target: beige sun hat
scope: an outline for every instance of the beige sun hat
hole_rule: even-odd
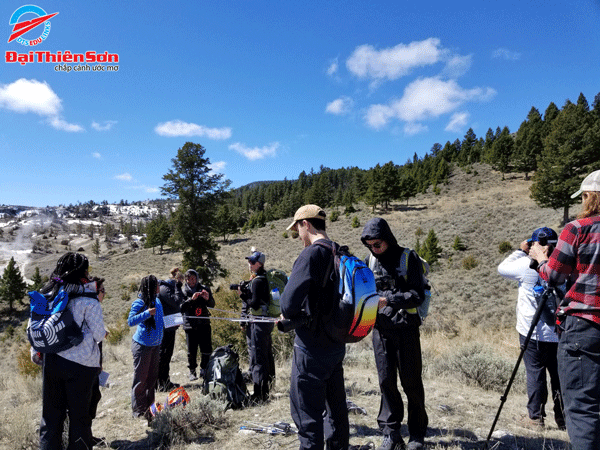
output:
[[[583,181],[579,190],[570,197],[575,198],[585,191],[600,191],[600,170],[596,170],[588,175]]]

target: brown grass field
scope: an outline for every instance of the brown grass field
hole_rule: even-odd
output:
[[[443,250],[441,261],[433,267],[430,277],[434,290],[430,314],[421,330],[427,410],[429,415],[428,449],[482,449],[519,352],[518,336],[514,328],[517,285],[500,278],[495,269],[507,254],[500,254],[499,244],[507,240],[514,248],[538,226],[549,226],[559,231],[562,212],[538,207],[529,196],[530,181],[525,180],[522,174],[511,174],[502,182],[501,175],[484,165],[476,165],[470,175],[456,168],[448,184],[441,186],[441,194],[420,194],[406,203],[393,203],[391,210],[383,212],[359,205],[357,213],[328,224],[329,237],[348,246],[356,254],[364,258],[366,251],[359,239],[363,224],[373,216],[385,217],[401,245],[414,246],[419,232],[421,244],[430,229],[434,229]],[[93,426],[94,435],[105,437],[110,447],[117,449],[169,448],[174,449],[290,449],[299,447],[297,437],[239,433],[240,426],[252,423],[268,424],[277,421],[292,422],[289,411],[289,336],[274,335],[278,347],[276,387],[268,404],[234,411],[219,412],[215,422],[190,425],[193,437],[180,437],[182,432],[172,433],[171,443],[157,441],[158,430],[131,416],[130,390],[132,378],[131,335],[125,320],[139,279],[149,273],[164,278],[171,267],[181,263],[181,253],[146,249],[125,252],[125,247],[102,248],[100,259],[91,253],[92,240],[71,236],[73,251],[82,246],[90,258],[92,274],[106,278],[107,296],[103,304],[105,320],[116,343],[105,343],[104,370],[110,373],[110,387],[102,389],[102,396]],[[0,348],[4,361],[0,368],[0,394],[3,419],[0,423],[0,449],[38,449],[38,430],[41,411],[41,377],[24,375],[20,363],[28,347],[25,331],[26,305],[19,305],[19,317],[1,320]],[[280,268],[289,273],[301,247],[301,242],[283,235],[290,218],[269,223],[264,228],[233,236],[229,242],[220,242],[219,260],[230,272],[229,278],[217,280],[214,287],[219,308],[231,310],[240,302],[228,289],[228,285],[248,277],[245,257],[253,246],[267,254],[266,268]],[[379,406],[379,390],[370,337],[348,347],[345,363],[346,389],[350,400],[367,411],[367,415],[350,415],[351,444],[382,443],[376,420]],[[568,449],[568,434],[558,430],[549,415],[546,430],[531,430],[519,423],[526,414],[524,371],[522,366],[501,413],[490,449]],[[199,382],[188,382],[184,333],[179,329],[170,377],[185,387],[192,398],[188,408],[207,401],[201,392]],[[243,370],[247,370],[242,335],[234,325],[222,321],[213,325],[214,346],[233,342],[241,352]],[[55,254],[34,254],[24,273],[30,278],[36,265],[43,275],[49,273],[65,247],[54,243]],[[452,243],[457,235],[468,248],[463,251],[452,250]],[[350,224],[355,215],[362,225],[354,229]],[[579,205],[571,209],[572,216],[579,211]],[[218,410],[221,406],[216,402],[211,408]],[[472,264],[466,267],[465,258]]]

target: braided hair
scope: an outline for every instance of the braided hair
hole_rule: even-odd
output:
[[[157,292],[158,282],[157,278],[153,275],[148,275],[141,280],[138,296],[144,301],[144,304],[147,309],[155,308],[155,304]],[[144,322],[146,326],[152,329],[156,329],[155,317],[151,315],[151,317],[145,320]]]
[[[61,287],[65,287],[66,290],[77,290],[81,288],[88,276],[89,261],[85,255],[78,253],[68,252],[57,260],[57,266],[52,273],[48,282],[39,292],[56,296]]]

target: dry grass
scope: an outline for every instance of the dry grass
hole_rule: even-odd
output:
[[[538,226],[550,226],[558,230],[562,212],[537,207],[529,197],[530,182],[518,175],[501,182],[501,176],[486,166],[476,166],[477,177],[456,170],[447,185],[440,186],[441,194],[420,194],[407,204],[392,204],[394,210],[373,214],[370,208],[362,207],[348,217],[342,214],[328,228],[330,238],[347,245],[359,256],[366,255],[359,239],[363,224],[376,215],[386,218],[401,244],[414,247],[418,228],[425,233],[434,228],[443,250],[441,261],[433,267],[430,277],[435,289],[429,316],[421,330],[427,407],[430,421],[427,442],[436,450],[481,448],[500,404],[498,389],[483,389],[457,372],[455,364],[458,357],[469,359],[468,351],[483,349],[494,362],[511,370],[518,356],[518,336],[514,329],[516,286],[497,275],[496,267],[506,255],[499,252],[499,243],[509,241],[514,248]],[[132,379],[132,363],[130,349],[131,330],[124,329],[123,338],[105,346],[105,370],[110,373],[110,387],[101,391],[103,395],[93,427],[95,436],[105,436],[113,448],[128,449],[156,448],[151,430],[130,414],[130,387]],[[221,426],[209,426],[192,442],[174,442],[169,449],[195,449],[298,448],[296,437],[238,434],[239,427],[248,423],[291,422],[288,399],[290,363],[283,352],[278,358],[277,384],[271,402],[264,406],[225,412]],[[36,448],[40,411],[40,379],[20,376],[17,369],[16,355],[25,343],[23,329],[17,328],[13,338],[0,340],[0,351],[7,356],[0,369],[0,389],[4,419],[0,426],[0,448]],[[149,273],[165,278],[172,266],[180,264],[182,254],[167,252],[161,255],[146,249],[126,252],[116,245],[111,256],[91,257],[92,273],[106,278],[107,297],[103,305],[107,324],[121,331],[133,297],[130,286]],[[235,297],[228,296],[228,285],[248,277],[245,257],[253,246],[267,254],[267,265],[290,272],[295,258],[301,250],[300,242],[282,234],[290,219],[268,223],[264,228],[233,237],[229,243],[222,243],[218,258],[231,274],[227,280],[217,280],[215,288],[222,303],[231,307]],[[351,415],[351,444],[381,443],[376,421],[379,404],[379,392],[370,339],[349,347],[345,364],[346,386],[350,400],[367,410],[368,415]],[[551,425],[542,433],[518,426],[519,418],[526,414],[522,372],[507,400],[496,428],[499,433],[494,448],[541,449],[566,449],[567,435]],[[172,380],[185,386],[194,402],[202,398],[198,384],[187,382],[185,338],[180,329],[171,368]],[[35,254],[36,261],[27,267],[27,276],[39,265],[42,274],[47,274],[65,248],[53,243],[55,254]],[[234,328],[218,335],[229,336],[243,348],[243,335]],[[457,235],[468,248],[464,251],[451,250]],[[478,261],[477,267],[466,270],[461,262],[468,257]],[[91,240],[80,239],[76,242],[91,254]],[[357,229],[351,226],[355,216],[361,225]],[[277,336],[280,346],[285,348],[285,337]]]

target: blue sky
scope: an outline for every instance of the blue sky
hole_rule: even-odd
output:
[[[479,138],[489,129],[506,126],[515,132],[533,105],[543,113],[551,101],[561,108],[567,98],[575,102],[581,91],[591,103],[600,90],[600,1],[547,2],[537,1],[391,1],[273,2],[253,1],[85,2],[37,1],[30,2],[53,16],[47,38],[34,47],[7,41],[12,32],[11,16],[27,2],[3,1],[0,10],[4,31],[0,79],[0,203],[39,206],[95,201],[143,200],[161,197],[159,189],[177,151],[187,140],[203,145],[215,171],[222,172],[235,188],[256,180],[294,179],[303,170],[357,166],[365,169],[391,160],[401,165],[416,152],[421,157],[435,144],[462,138],[471,126]],[[90,71],[74,71],[86,63],[69,63],[71,72],[59,71],[58,62],[6,62],[28,52],[118,54],[118,63],[89,63]],[[22,36],[34,40],[43,33],[43,24]],[[18,21],[36,19],[35,12],[24,13]],[[90,70],[97,65],[105,71]]]

